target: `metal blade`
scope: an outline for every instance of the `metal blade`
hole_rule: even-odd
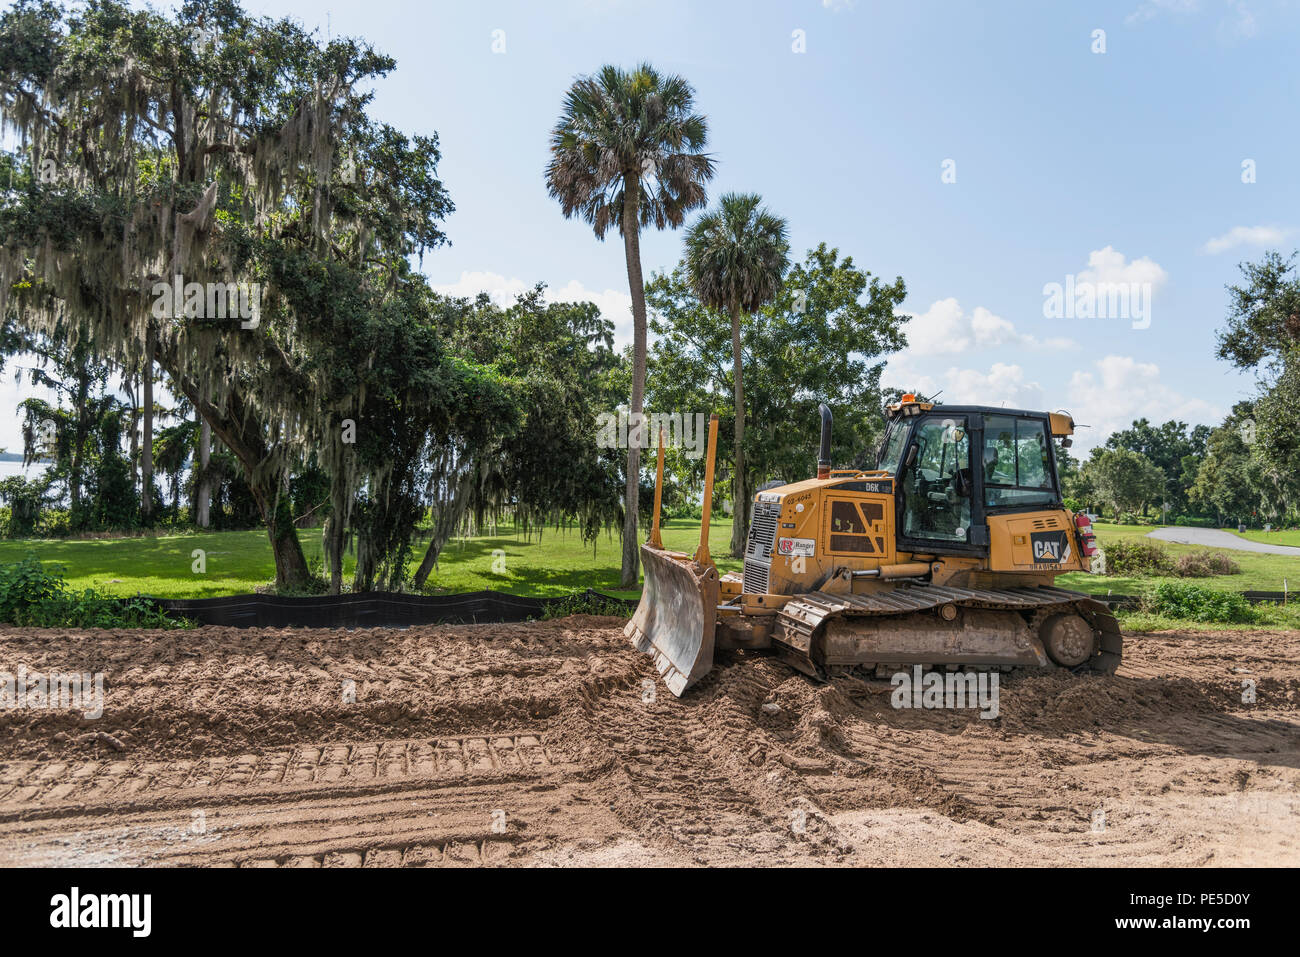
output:
[[[651,655],[668,689],[678,697],[712,669],[717,612],[720,590],[717,569],[712,566],[701,566],[687,557],[642,545],[641,554],[644,571],[644,586],[641,602],[624,632],[639,651]]]

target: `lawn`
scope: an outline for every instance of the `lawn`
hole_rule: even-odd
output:
[[[1265,544],[1295,546],[1300,547],[1300,530],[1278,530],[1267,532],[1260,530],[1248,530],[1243,534],[1231,529],[1226,529],[1239,536],[1253,542]]]
[[[1058,583],[1063,587],[1092,594],[1104,595],[1108,593],[1127,595],[1138,594],[1163,581],[1192,582],[1212,588],[1235,591],[1283,591],[1283,580],[1287,579],[1292,590],[1300,589],[1300,559],[1287,556],[1225,550],[1241,568],[1241,574],[1200,579],[1161,577],[1096,576],[1085,573],[1073,573],[1059,577]],[[1098,522],[1094,527],[1103,550],[1108,542],[1122,539],[1156,541],[1144,538],[1154,528],[1143,526],[1124,526]],[[1156,542],[1174,556],[1202,551],[1204,547],[1165,542]]]
[[[146,594],[161,597],[203,597],[250,593],[274,580],[274,565],[266,532],[254,530],[92,540],[25,540],[0,542],[0,563],[13,562],[33,551],[40,560],[64,564],[69,584],[76,588],[97,587],[112,595]],[[640,590],[618,591],[621,545],[618,533],[600,536],[595,543],[584,543],[577,533],[548,529],[529,539],[509,526],[500,526],[494,535],[451,541],[444,550],[429,583],[441,592],[465,592],[489,589],[536,597],[558,596],[591,588],[623,597],[637,597]],[[698,544],[699,524],[694,520],[669,520],[662,529],[664,542],[670,548],[693,553]],[[715,520],[711,525],[710,549],[721,572],[738,571],[742,562],[728,557],[731,522]],[[320,530],[303,530],[299,534],[310,567],[319,571],[323,563]],[[205,552],[206,573],[193,572],[194,550]],[[412,570],[424,553],[422,546],[411,560]],[[354,563],[350,560],[344,563],[349,576]]]
[[[164,597],[200,597],[248,593],[273,581],[274,569],[266,533],[257,530],[241,532],[217,532],[123,539],[0,541],[0,562],[15,561],[31,550],[43,560],[65,564],[70,585],[78,588],[97,587],[116,595],[146,594]],[[495,534],[454,541],[447,546],[429,583],[441,592],[463,592],[489,589],[537,597],[556,596],[591,588],[623,597],[636,597],[639,592],[617,590],[621,551],[618,534],[601,535],[592,546],[575,533],[552,529],[529,538],[504,525]],[[1231,590],[1281,591],[1283,577],[1300,589],[1300,560],[1286,556],[1232,552],[1243,574],[1193,581],[1210,587]],[[1161,581],[1186,579],[1115,577],[1073,573],[1059,578],[1061,586],[1093,594],[1137,594]],[[666,544],[678,551],[693,552],[698,542],[698,521],[682,519],[667,522],[662,533]],[[711,524],[710,548],[721,572],[740,571],[740,561],[727,557],[731,525],[724,517]],[[1141,539],[1151,528],[1100,524],[1095,526],[1101,546],[1120,538]],[[299,534],[310,566],[319,571],[322,555],[319,530],[304,530]],[[193,572],[194,550],[205,551],[206,573]],[[1197,551],[1197,546],[1160,543],[1174,555]],[[422,551],[411,558],[414,567]]]

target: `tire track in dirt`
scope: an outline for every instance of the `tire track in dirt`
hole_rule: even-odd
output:
[[[107,671],[104,719],[90,723],[71,711],[0,711],[0,861],[11,863],[120,863],[240,866],[464,866],[650,863],[1300,863],[1300,635],[1274,632],[1132,635],[1117,676],[1013,675],[1002,681],[999,719],[986,722],[970,712],[894,710],[888,684],[847,675],[820,685],[763,655],[727,655],[683,700],[670,696],[611,619],[575,618],[518,625],[431,627],[389,632],[201,630],[187,633],[0,632],[0,669]],[[1257,701],[1243,701],[1242,681],[1252,682]],[[118,752],[90,729],[106,732],[123,746]],[[341,699],[345,681],[356,701]]]
[[[80,762],[13,762],[0,770],[0,821],[38,804],[42,809],[61,804],[89,805],[127,801],[146,794],[150,803],[185,798],[195,792],[235,799],[247,793],[286,788],[298,790],[401,782],[414,779],[487,775],[534,775],[569,770],[551,759],[536,732],[485,737],[454,737],[425,740],[386,740],[355,744],[309,745],[261,753],[166,762],[119,760]]]

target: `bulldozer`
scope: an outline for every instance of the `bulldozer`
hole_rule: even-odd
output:
[[[1069,414],[938,404],[907,393],[886,408],[886,427],[871,470],[832,468],[832,411],[823,403],[816,478],[761,488],[754,496],[742,572],[720,575],[708,549],[718,418],[709,421],[700,544],[693,555],[665,549],[661,535],[664,442],[660,435],[651,533],[641,550],[645,581],[641,600],[625,631],[636,648],[651,656],[667,688],[679,697],[711,671],[717,651],[765,650],[816,680],[855,670],[884,676],[904,668],[963,670],[1064,669],[1113,673],[1122,661],[1122,632],[1107,605],[1084,594],[1055,587],[1056,575],[1089,570],[1098,551],[1088,516],[1063,507],[1054,440],[1068,448],[1076,425]]]

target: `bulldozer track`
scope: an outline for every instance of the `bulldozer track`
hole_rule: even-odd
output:
[[[1108,606],[1083,594],[1049,586],[1021,587],[1002,589],[972,589],[926,584],[905,584],[888,591],[863,594],[835,594],[816,592],[801,595],[788,602],[778,614],[777,638],[779,649],[790,663],[809,674],[820,674],[820,666],[812,652],[813,639],[827,621],[836,618],[872,618],[909,616],[946,606],[1027,613],[1041,618],[1054,612],[1071,610],[1081,612],[1102,636],[1098,668],[1112,672],[1119,666],[1123,635]]]

